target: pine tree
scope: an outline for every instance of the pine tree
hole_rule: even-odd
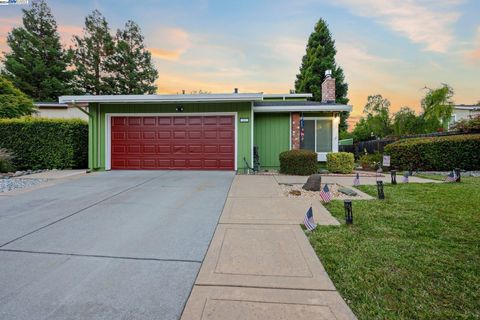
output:
[[[325,20],[320,19],[315,26],[314,30],[310,36],[306,48],[306,54],[303,56],[300,71],[295,82],[295,88],[297,92],[302,92],[313,93],[313,101],[321,101],[322,94],[321,89],[321,85],[325,77],[325,70],[332,70],[332,76],[336,81],[336,103],[347,104],[349,100],[347,97],[348,88],[342,68],[336,64],[335,57],[336,53],[335,42],[332,37],[331,33]],[[340,131],[346,130],[348,126],[345,120],[350,116],[348,112],[341,112]]]
[[[74,47],[72,51],[75,68],[75,82],[77,93],[100,95],[103,94],[113,94],[114,90],[109,84],[109,69],[106,62],[114,52],[114,45],[108,24],[105,18],[98,10],[94,10],[91,14],[86,17],[83,37],[74,36]]]
[[[152,94],[156,92],[157,88],[154,81],[158,78],[158,73],[151,60],[151,53],[145,48],[144,39],[139,26],[134,21],[127,21],[124,30],[117,30],[115,38],[115,53],[107,59],[108,68],[111,75],[108,81],[116,94]]]
[[[14,28],[7,37],[7,43],[11,50],[5,54],[3,61],[4,69],[1,73],[18,88],[36,101],[54,101],[61,95],[70,93],[71,89],[72,72],[67,70],[70,60],[69,55],[62,47],[55,20],[49,8],[44,0],[32,2],[31,7],[23,10],[23,27]]]

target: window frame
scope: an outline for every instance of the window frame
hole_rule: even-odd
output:
[[[317,149],[317,120],[330,120],[332,123],[332,130],[331,134],[332,142],[332,150],[330,151],[329,152],[338,152],[338,129],[339,117],[329,116],[331,117],[303,117],[304,120],[314,120],[315,126],[315,152],[317,153],[317,157],[318,161],[326,161],[326,156],[328,152],[323,152],[318,152]]]

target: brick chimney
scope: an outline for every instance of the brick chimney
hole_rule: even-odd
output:
[[[325,79],[322,84],[322,98],[321,102],[324,103],[335,103],[335,79],[331,77],[332,70],[326,70],[325,75]]]

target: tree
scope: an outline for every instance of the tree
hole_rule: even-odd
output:
[[[108,70],[111,75],[107,80],[114,93],[119,94],[143,94],[147,93],[152,94],[156,92],[157,88],[154,81],[158,78],[158,73],[151,60],[151,53],[145,48],[144,39],[139,26],[134,22],[129,20],[125,25],[125,30],[118,29],[115,38],[114,54],[106,58],[106,63]]]
[[[365,118],[361,118],[356,124],[354,129],[352,132],[354,140],[355,141],[366,141],[374,139],[373,132],[369,124]]]
[[[7,42],[11,50],[5,54],[3,61],[4,67],[2,74],[11,81],[19,89],[37,101],[54,101],[61,95],[71,93],[72,72],[67,70],[70,61],[70,57],[61,45],[56,22],[45,0],[33,1],[31,7],[23,10],[23,27],[14,28],[8,35]]]
[[[0,118],[15,118],[23,116],[30,115],[35,112],[35,108],[31,99],[25,94],[20,90],[15,87],[11,81],[0,75]]]
[[[364,113],[367,117],[366,120],[370,128],[375,136],[381,138],[386,136],[392,133],[392,127],[391,120],[389,112],[390,105],[390,101],[378,94],[372,96],[368,96],[367,102],[364,108]]]
[[[414,110],[413,110],[408,107],[403,107],[393,115],[393,129],[395,134],[398,135],[416,134],[422,132],[423,128],[421,124],[422,120],[421,117],[417,117]]]
[[[332,37],[331,33],[325,20],[320,19],[315,26],[314,30],[310,36],[306,48],[306,53],[303,57],[299,73],[296,78],[295,85],[296,92],[309,92],[313,94],[313,101],[321,101],[322,94],[321,89],[321,85],[324,79],[326,70],[332,70],[332,76],[336,81],[336,102],[343,104],[347,104],[349,100],[347,97],[348,89],[348,85],[345,81],[345,77],[342,68],[336,64],[335,57],[336,53],[335,42]],[[347,121],[349,114],[348,112],[342,112],[340,119],[340,131],[347,130],[348,126]]]
[[[449,86],[447,84],[443,84],[442,87],[434,89],[426,88],[427,92],[424,98],[422,99],[421,104],[423,111],[423,116],[426,121],[429,125],[427,129],[431,131],[436,131],[440,129],[444,129],[449,122],[453,111],[454,104],[452,98],[454,94],[453,89]]]
[[[99,95],[104,94],[113,94],[114,91],[109,82],[110,77],[109,68],[107,64],[107,60],[114,52],[114,44],[107,21],[98,10],[94,10],[91,14],[86,17],[83,37],[74,36],[74,40],[73,56],[75,68],[75,82],[78,93]]]

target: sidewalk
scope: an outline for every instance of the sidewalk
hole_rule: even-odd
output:
[[[271,176],[236,176],[231,188],[219,223],[182,316],[183,320],[245,319],[357,319],[338,293],[300,227],[305,213],[313,205],[315,222],[324,225],[335,225],[339,224],[317,200],[287,198],[283,196],[276,180]]]

